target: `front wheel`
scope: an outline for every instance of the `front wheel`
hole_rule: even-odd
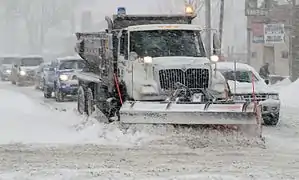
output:
[[[80,86],[78,90],[77,101],[77,109],[80,114],[84,114],[86,111],[86,105],[85,94],[84,90],[82,86]]]
[[[264,124],[267,126],[276,126],[278,124],[279,120],[279,113],[277,114],[264,115],[263,118]]]
[[[86,100],[87,108],[86,106],[87,114],[88,115],[90,116],[94,111],[94,107],[93,94],[92,90],[89,88],[88,87],[86,94]]]

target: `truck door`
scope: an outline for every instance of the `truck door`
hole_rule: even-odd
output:
[[[123,30],[119,33],[118,38],[118,71],[120,79],[125,82],[127,87],[131,87],[132,83],[132,62],[128,60],[129,55],[128,36],[128,32],[125,30]],[[131,96],[130,89],[127,88],[129,96],[130,94]]]
[[[123,77],[125,73],[124,71],[125,71],[128,66],[128,44],[127,46],[128,40],[128,36],[126,31],[122,31],[118,37],[118,42],[119,40],[118,47],[118,70],[120,77]]]

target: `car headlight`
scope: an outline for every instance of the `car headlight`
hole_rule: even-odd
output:
[[[6,72],[7,73],[11,73],[11,70],[7,69]]]
[[[152,57],[148,56],[147,56],[143,58],[144,63],[150,64],[151,62],[152,64]]]
[[[216,55],[212,55],[210,58],[211,61],[214,62],[218,62],[219,61],[219,57]]]
[[[63,81],[67,81],[68,80],[68,76],[66,75],[61,75],[60,74],[59,79]]]
[[[20,74],[21,76],[25,76],[26,74],[26,72],[22,70],[21,69]]]
[[[269,99],[279,100],[279,95],[269,95]]]

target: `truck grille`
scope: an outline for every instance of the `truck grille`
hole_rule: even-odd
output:
[[[159,71],[159,77],[161,89],[167,90],[171,90],[175,89],[175,83],[179,82],[183,84],[189,88],[208,88],[209,82],[209,70],[207,69],[197,69],[191,68],[184,71],[180,69],[164,69]]]
[[[257,94],[255,95],[256,101],[260,102],[258,101],[263,101],[267,99],[269,97],[267,95],[263,94]],[[251,95],[247,94],[249,95],[243,95],[243,97],[246,101],[251,102],[254,100],[252,93]]]

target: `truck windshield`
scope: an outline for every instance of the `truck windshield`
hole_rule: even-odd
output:
[[[8,58],[3,58],[3,61],[2,59],[1,64],[7,64],[8,65],[13,63],[15,59],[16,58],[6,57]]]
[[[236,71],[236,81],[240,82],[251,83],[252,81],[252,72],[248,71],[244,71],[246,70],[242,71]],[[234,81],[235,77],[234,79],[234,71],[226,70],[220,70],[222,74],[225,78],[227,80],[229,80]],[[255,75],[254,77],[254,81],[258,81],[257,77]]]
[[[43,64],[43,59],[38,57],[31,57],[29,58],[22,58],[21,61],[21,66],[39,66],[42,62]]]
[[[69,61],[64,61],[60,64],[59,69],[59,70],[74,69],[83,69],[84,67],[84,62],[83,64],[82,60],[67,60]]]
[[[174,56],[181,56],[200,57],[204,57],[205,53],[201,39],[200,35],[200,31],[186,30],[152,30],[150,31],[134,31],[130,32],[130,52],[135,51],[140,57],[149,56],[153,57]]]

